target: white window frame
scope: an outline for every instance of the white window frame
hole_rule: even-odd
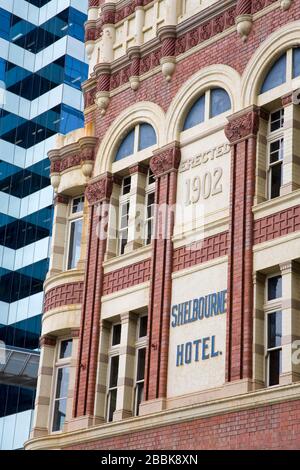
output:
[[[73,224],[81,220],[83,221],[83,209],[81,212],[73,213],[74,201],[77,199],[82,199],[84,205],[84,197],[85,196],[82,195],[75,197],[70,201],[68,212],[69,212],[68,219],[67,236],[67,240],[66,247],[67,247],[65,259],[65,269],[68,271],[75,269],[76,269],[76,266],[72,268],[69,268],[70,248],[71,236],[71,232],[72,224]]]
[[[152,175],[150,168],[149,168],[147,177],[147,181],[145,191],[145,212],[144,233],[144,242],[145,246],[149,246],[150,245],[154,235],[155,226],[154,228],[155,217],[154,210],[151,217],[148,217],[148,202],[150,195],[154,194],[154,201],[153,206],[155,211],[155,191],[156,185],[155,181],[151,183],[150,182],[150,178]],[[151,238],[150,242],[148,244],[148,238],[149,234],[148,229],[148,223],[151,222],[152,227],[152,231]]]
[[[125,176],[122,181],[121,190],[121,194],[119,198],[119,204],[118,231],[117,252],[118,256],[123,256],[121,255],[125,254],[125,249],[123,254],[121,251],[122,249],[121,236],[120,238],[121,233],[126,232],[127,232],[127,244],[128,242],[129,218],[130,209],[131,187],[129,193],[125,194],[123,194],[124,184],[125,180],[131,176]],[[124,227],[122,227],[122,211],[123,207],[128,205],[127,220],[127,225]],[[125,248],[126,250],[126,245]]]
[[[281,179],[282,181],[283,173],[284,151],[284,108],[280,108],[271,112],[270,115],[268,125],[267,148],[267,194],[266,196],[269,201],[276,198],[271,198],[272,184],[271,185],[272,175],[272,168],[280,165],[281,169]],[[273,114],[278,111],[282,111],[283,115],[280,119],[283,119],[283,123],[281,127],[275,131],[271,132],[271,118]],[[278,161],[271,163],[271,145],[276,142],[280,142],[280,148],[279,153],[283,156]]]
[[[139,350],[144,349],[145,349],[145,353],[147,354],[147,345],[148,339],[147,335],[143,337],[139,337],[140,326],[140,322],[142,317],[149,317],[147,316],[149,315],[145,314],[139,317],[137,324],[136,336],[135,351],[136,349],[135,358],[134,379],[133,410],[133,414],[134,416],[138,416],[137,410],[138,402],[137,400],[138,396],[138,388],[139,384],[143,383],[144,385],[145,381],[145,376],[143,380],[137,380],[138,366],[138,358]]]
[[[53,374],[54,379],[51,394],[50,418],[49,425],[49,430],[51,434],[61,434],[63,431],[63,429],[55,431],[53,430],[55,410],[55,406],[56,402],[65,399],[68,401],[68,397],[63,397],[59,399],[56,399],[56,394],[58,382],[58,374],[60,369],[66,368],[70,369],[72,357],[72,351],[70,356],[66,358],[60,358],[61,345],[65,341],[70,341],[73,339],[68,337],[60,338],[56,347],[55,355],[54,376]],[[73,347],[73,341],[72,344]],[[69,383],[68,386],[69,389]]]
[[[117,325],[121,324],[121,336],[122,334],[122,325],[120,322],[116,322],[111,325],[109,344],[108,358],[107,379],[106,381],[107,385],[105,416],[106,422],[112,422],[110,421],[109,420],[109,416],[111,396],[111,391],[116,390],[118,395],[118,387],[119,369],[118,367],[118,371],[117,384],[115,387],[110,387],[111,369],[112,358],[118,356],[119,358],[119,366],[120,368],[120,355],[121,341],[121,337],[120,340],[120,344],[114,345],[112,345],[113,339],[113,329],[115,325]]]
[[[268,300],[268,279],[278,276],[282,276],[280,272],[276,272],[271,274],[266,277],[265,286],[265,304],[264,308],[265,316],[264,340],[265,348],[265,383],[266,387],[276,387],[281,384],[271,385],[269,384],[270,374],[270,357],[269,353],[275,350],[281,350],[281,361],[282,359],[282,345],[271,348],[268,347],[268,329],[269,315],[278,312],[282,312],[282,296],[272,300]]]

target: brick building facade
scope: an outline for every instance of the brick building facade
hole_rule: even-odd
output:
[[[26,449],[111,449],[298,448],[300,444],[300,363],[299,356],[300,324],[300,114],[299,99],[300,77],[300,1],[196,0],[152,0],[112,1],[90,0],[89,19],[86,25],[86,48],[90,63],[90,74],[85,86],[85,128],[58,139],[56,148],[50,152],[52,185],[57,193],[50,269],[45,284],[45,302],[36,411],[31,440],[26,443]]]

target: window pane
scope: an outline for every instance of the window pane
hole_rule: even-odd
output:
[[[140,405],[143,400],[144,392],[144,383],[138,383],[136,387],[136,413],[137,417],[139,415],[139,411]]]
[[[294,49],[293,50],[293,78],[300,76],[300,48],[296,48]]]
[[[224,89],[218,88],[216,89],[212,89],[211,92],[210,114],[211,119],[212,118],[225,112],[231,109],[231,103],[230,98],[228,94]]]
[[[71,224],[70,235],[69,252],[68,269],[72,269],[75,268],[79,260],[80,256],[81,241],[82,231],[82,219],[78,219],[78,220],[72,222]]]
[[[269,352],[269,386],[278,385],[279,383],[280,374],[281,370],[281,350],[275,350]]]
[[[67,399],[63,399],[55,402],[54,410],[53,425],[53,429],[52,427],[53,432],[61,431],[63,427],[65,421],[66,413]]]
[[[83,211],[84,199],[85,198],[81,197],[73,200],[72,211],[73,214],[77,213],[81,213]]]
[[[62,367],[64,368],[59,368],[57,374],[57,381],[56,394],[55,398],[59,399],[63,398],[67,398],[68,391],[69,375],[69,367]]]
[[[273,348],[281,346],[282,330],[282,316],[281,312],[275,312],[268,315],[268,348]]]
[[[110,391],[109,396],[109,408],[108,417],[108,421],[111,422],[113,421],[113,415],[116,409],[117,395],[117,389]]]
[[[283,160],[283,139],[280,139],[280,140],[273,142],[270,145],[270,163],[274,163],[280,160]]]
[[[113,326],[112,343],[113,347],[114,345],[118,345],[120,344],[121,336],[121,324],[118,324]]]
[[[274,299],[281,298],[282,296],[282,278],[279,274],[279,276],[275,276],[268,279],[268,300],[272,300]]]
[[[184,125],[183,130],[186,130],[191,128],[203,122],[204,122],[205,112],[205,95],[203,95],[192,107],[189,112],[185,121]]]
[[[275,198],[280,196],[280,190],[282,183],[282,164],[277,164],[271,168],[271,187],[270,191],[271,193],[270,195],[271,199]]]
[[[147,336],[147,329],[148,317],[146,316],[144,316],[140,318],[139,331],[139,338],[141,338]]]
[[[261,89],[261,93],[264,93],[286,82],[286,54],[285,54],[277,60],[268,73],[265,79]]]
[[[128,235],[127,230],[123,231],[122,231],[119,236],[120,238],[120,253],[122,256],[125,252],[125,250],[127,243],[127,239]]]
[[[155,183],[155,177],[151,169],[149,169],[148,176],[148,185],[150,185],[154,183]]]
[[[131,177],[130,176],[123,179],[122,194],[125,195],[130,193],[131,187]]]
[[[284,123],[284,109],[281,109],[271,114],[271,132],[273,132],[283,127]]]
[[[116,155],[115,161],[118,161],[124,158],[133,154],[134,152],[134,143],[135,129],[133,129],[124,139],[120,145]]]
[[[156,144],[157,142],[156,134],[152,126],[146,123],[144,123],[140,125],[139,137],[139,141],[138,150],[143,150],[147,148]]]
[[[137,372],[137,376],[136,380],[139,381],[144,379],[145,367],[146,348],[143,348],[138,350],[138,355]]]
[[[110,378],[110,382],[109,386],[110,388],[117,387],[118,378],[119,362],[119,356],[113,356],[111,359]]]
[[[72,353],[72,340],[66,340],[61,342],[60,353],[59,359],[63,359],[71,357]]]

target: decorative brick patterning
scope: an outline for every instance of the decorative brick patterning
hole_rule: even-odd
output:
[[[256,220],[254,226],[254,244],[262,243],[300,230],[300,205],[298,205],[287,209],[273,214],[267,217]]]
[[[63,284],[52,289],[47,292],[45,296],[44,311],[47,312],[56,308],[68,305],[73,305],[82,303],[83,286],[83,282],[74,282],[72,283]]]
[[[139,284],[150,280],[151,261],[152,260],[148,259],[141,262],[135,263],[131,265],[111,272],[104,275],[103,290],[103,295],[107,295]]]
[[[200,264],[228,254],[228,232],[223,232],[213,236],[205,238],[204,240],[194,245],[185,246],[178,248],[174,250],[173,263],[173,270],[174,272]]]
[[[133,433],[129,433],[91,442],[85,442],[68,448],[72,450],[128,450],[132,449],[143,450],[153,449],[160,450],[172,449],[177,450],[208,450],[215,449],[220,450],[265,449],[298,449],[300,440],[300,400],[288,402],[220,415],[158,427]]]

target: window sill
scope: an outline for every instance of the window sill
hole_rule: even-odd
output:
[[[294,206],[300,204],[300,189],[296,190],[289,193],[290,194],[283,195],[273,199],[265,201],[254,206],[253,206],[252,210],[254,215],[254,219],[257,220],[289,208]]]
[[[106,261],[105,261],[103,265],[105,274],[116,270],[150,258],[151,254],[151,244],[146,246],[141,247],[129,253],[117,256]]]

